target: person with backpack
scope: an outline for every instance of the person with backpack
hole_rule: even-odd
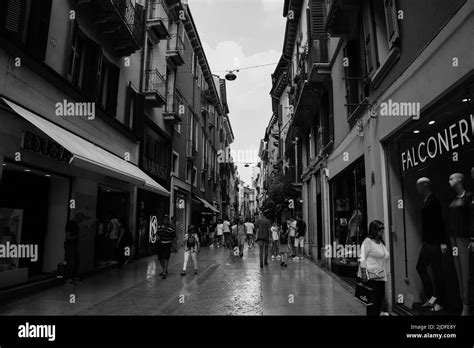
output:
[[[184,246],[184,260],[183,269],[181,273],[182,276],[186,275],[186,270],[190,255],[194,265],[194,274],[198,273],[197,253],[200,249],[199,238],[197,231],[197,229],[194,225],[190,225],[186,234],[185,234],[183,242]]]
[[[246,232],[244,223],[242,219],[243,218],[240,218],[237,223],[237,236],[239,252],[239,255],[242,259],[243,255],[244,247],[246,239]]]
[[[294,243],[295,249],[295,253],[296,255],[293,260],[295,261],[304,259],[304,244],[306,229],[306,224],[303,219],[299,215],[296,220],[296,228],[295,245]]]
[[[120,222],[117,218],[113,218],[109,221],[108,228],[107,240],[108,246],[108,258],[107,263],[111,264],[116,263],[116,255],[117,241],[119,237],[120,233],[120,229],[121,227]]]
[[[288,256],[291,251],[290,247],[289,246],[289,229],[287,228],[282,228],[280,229],[279,242],[279,250],[282,259],[281,264],[282,267],[287,267],[288,257]]]

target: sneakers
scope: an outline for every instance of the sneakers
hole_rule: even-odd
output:
[[[299,258],[295,256],[292,260],[295,261],[299,261]]]
[[[274,257],[276,256],[272,255],[271,258],[273,260],[276,258]]]
[[[435,304],[433,308],[429,311],[436,312],[438,312],[443,310],[445,308],[439,305],[440,304]]]
[[[380,316],[389,316],[391,315],[387,312],[383,312],[383,310],[380,314]]]
[[[277,260],[280,260],[281,258],[280,254],[279,256],[278,254],[276,257]]]

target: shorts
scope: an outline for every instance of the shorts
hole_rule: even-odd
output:
[[[303,248],[304,246],[304,237],[295,237],[294,244],[295,247],[299,247],[298,246]]]
[[[158,259],[161,260],[166,260],[170,259],[171,249],[172,243],[163,243],[159,242],[158,245]]]

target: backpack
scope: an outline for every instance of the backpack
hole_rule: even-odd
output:
[[[193,234],[190,234],[192,235],[188,236],[186,243],[188,248],[190,248],[195,247],[196,241],[196,240]]]
[[[288,230],[286,231],[282,230],[281,234],[280,235],[280,243],[283,244],[288,244]]]

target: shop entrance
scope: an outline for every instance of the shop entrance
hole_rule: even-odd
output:
[[[99,185],[97,197],[97,232],[95,244],[95,265],[100,266],[108,261],[115,260],[115,246],[116,240],[109,238],[108,231],[109,222],[113,219],[117,219],[127,226],[129,226],[128,217],[129,197],[127,193],[110,187],[100,186]]]

